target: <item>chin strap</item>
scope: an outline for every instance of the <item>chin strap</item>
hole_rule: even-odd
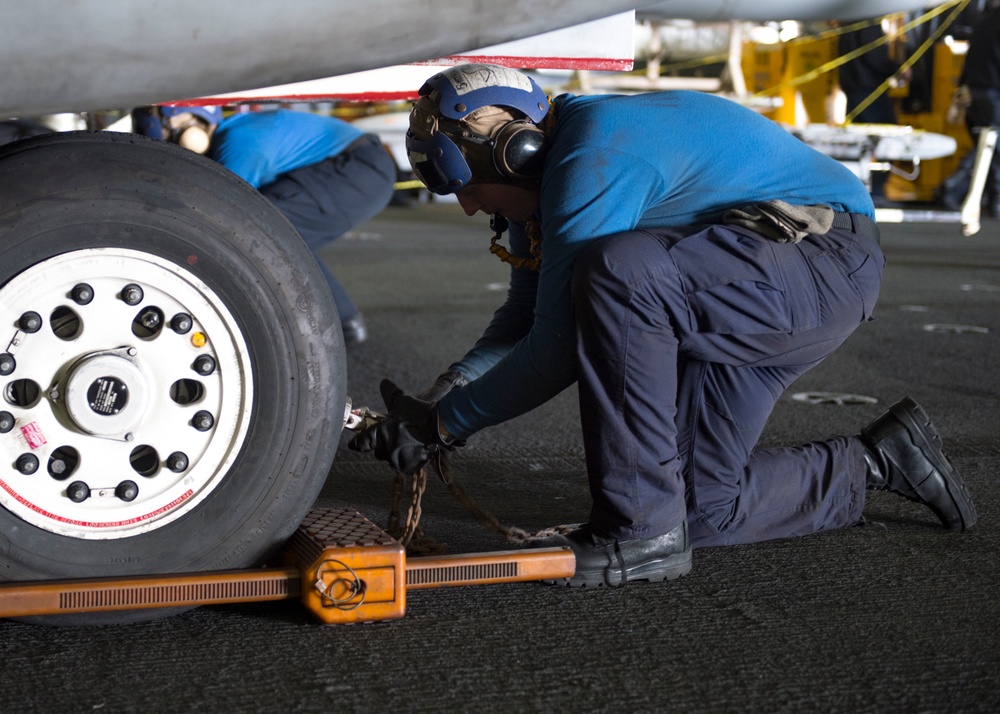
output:
[[[528,220],[525,225],[525,231],[530,241],[530,252],[534,258],[527,258],[513,255],[502,245],[498,242],[509,226],[508,220],[500,214],[494,214],[491,218],[490,227],[495,233],[490,242],[489,251],[496,256],[503,262],[510,264],[516,268],[539,271],[541,260],[541,234],[539,222],[534,218]]]

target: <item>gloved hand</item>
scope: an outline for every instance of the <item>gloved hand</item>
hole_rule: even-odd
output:
[[[347,445],[353,450],[364,452],[373,451],[376,458],[385,461],[404,474],[411,475],[420,470],[440,448],[452,448],[463,443],[453,440],[446,442],[440,435],[436,402],[427,401],[406,394],[390,380],[384,379],[379,387],[388,411],[386,419],[355,436]]]
[[[462,375],[455,371],[446,371],[439,375],[433,385],[419,394],[417,398],[427,401],[434,402],[438,401],[456,386],[463,386],[469,382]]]

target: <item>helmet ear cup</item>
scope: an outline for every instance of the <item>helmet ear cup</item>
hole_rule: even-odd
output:
[[[538,178],[542,173],[547,145],[545,133],[534,124],[526,120],[516,120],[507,123],[498,131],[494,139],[493,158],[497,170],[503,178],[519,180]]]

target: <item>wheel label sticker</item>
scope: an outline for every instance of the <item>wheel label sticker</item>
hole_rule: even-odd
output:
[[[89,406],[94,412],[104,415],[112,415],[117,414],[124,408],[128,401],[128,391],[127,386],[122,380],[112,376],[105,376],[94,381],[89,388],[87,394]]]
[[[37,422],[32,422],[21,427],[21,433],[30,449],[36,449],[47,443],[47,442]]]

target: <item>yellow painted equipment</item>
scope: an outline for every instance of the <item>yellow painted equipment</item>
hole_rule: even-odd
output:
[[[957,149],[953,156],[922,162],[919,176],[910,181],[896,175],[890,175],[885,188],[886,197],[894,201],[933,201],[935,190],[955,169],[967,152],[973,149],[973,141],[964,122],[955,124],[948,121],[948,109],[963,69],[967,42],[938,43],[934,48],[934,70],[932,78],[931,104],[927,111],[916,113],[899,112],[897,116],[899,123],[923,130],[947,135],[956,139]]]
[[[544,548],[457,555],[419,557],[407,560],[403,546],[357,511],[346,509],[315,509],[307,516],[284,550],[285,567],[97,579],[0,583],[0,617],[8,618],[283,600],[297,598],[325,624],[401,619],[406,611],[406,591],[451,586],[568,578],[575,572],[575,557],[569,548]]]

